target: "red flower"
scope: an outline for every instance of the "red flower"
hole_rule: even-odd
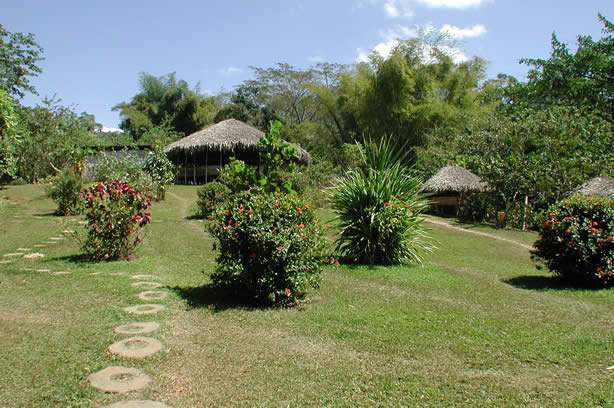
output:
[[[337,260],[335,263],[336,266],[340,266],[340,264]]]
[[[568,235],[571,231],[569,229],[566,229],[565,231]]]
[[[227,225],[223,228],[226,229],[232,228],[231,227],[231,225]]]
[[[319,221],[316,219],[315,221],[314,219],[314,224],[318,224]]]
[[[279,205],[279,203],[274,203],[273,205],[276,207],[280,206]]]
[[[301,213],[303,212],[302,208],[297,208],[297,210],[300,214]]]
[[[244,211],[244,208],[241,207],[237,210],[241,213]]]
[[[209,215],[208,220],[213,220],[213,218],[214,217],[210,216]]]
[[[594,221],[593,224],[593,226],[598,226],[599,225],[597,221]]]
[[[304,207],[305,209],[309,209],[309,207],[306,203]]]
[[[303,228],[306,226],[302,223],[298,225],[299,228]]]
[[[254,213],[254,211],[250,209],[250,211],[249,209],[247,213],[250,214]]]
[[[230,211],[229,210],[225,210],[225,212],[227,215]]]
[[[573,241],[569,241],[568,243],[569,245],[573,245]]]
[[[289,296],[291,294],[291,290],[290,289],[286,289],[285,292],[286,296]]]
[[[385,202],[385,206],[390,206],[391,205],[390,202]]]
[[[252,258],[256,258],[256,254],[254,253],[253,253],[249,256]]]

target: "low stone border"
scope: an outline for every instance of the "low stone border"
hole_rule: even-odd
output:
[[[144,288],[158,288],[163,287],[162,283],[154,282],[140,281],[142,282],[135,282],[130,284],[131,287]]]
[[[135,391],[141,391],[147,388],[153,382],[152,378],[141,370],[132,368],[113,366],[102,370],[89,376],[88,380],[91,386],[100,390],[113,393],[125,393]]]
[[[165,309],[165,306],[157,304],[142,304],[144,305],[139,305],[128,307],[122,308],[126,312],[138,315],[142,315],[156,313],[160,311]]]
[[[119,326],[114,329],[114,333],[119,334],[128,334],[132,335],[139,334],[143,334],[152,332],[160,328],[160,323],[153,321],[149,322],[137,322],[129,324]]]
[[[160,300],[164,299],[168,297],[169,293],[164,291],[145,291],[138,294],[138,298],[142,300],[148,301],[149,300]]]
[[[148,400],[132,400],[128,401],[122,401],[111,404],[99,408],[173,408],[168,405],[160,402]]]
[[[144,358],[152,355],[162,350],[163,346],[159,340],[151,337],[142,337],[130,337],[112,344],[108,348],[109,352],[127,358]]]

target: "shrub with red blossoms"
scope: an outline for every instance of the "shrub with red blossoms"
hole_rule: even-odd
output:
[[[565,278],[579,285],[609,287],[614,286],[614,222],[614,199],[603,197],[588,197],[577,195],[564,200],[550,207],[540,230],[540,238],[534,243],[535,248],[532,252],[532,258],[542,260],[554,274]]]
[[[142,234],[141,229],[150,222],[151,214],[144,211],[151,207],[149,199],[142,193],[132,188],[126,183],[117,181],[101,183],[80,193],[85,202],[86,234],[82,242],[82,248],[90,260],[104,260],[127,259],[134,251],[137,246],[142,240]]]

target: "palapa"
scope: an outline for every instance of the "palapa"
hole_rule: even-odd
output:
[[[446,166],[441,169],[424,183],[421,188],[421,192],[426,193],[440,194],[445,193],[453,193],[482,192],[488,189],[487,183],[483,182],[478,176],[460,166]]]
[[[571,194],[581,194],[587,196],[595,195],[597,196],[610,197],[614,198],[614,177],[596,177],[591,179],[576,189],[571,192]]]
[[[169,157],[176,157],[185,153],[195,154],[202,153],[206,151],[217,152],[233,153],[237,151],[251,151],[255,152],[258,150],[256,143],[264,134],[262,131],[235,119],[231,118],[217,123],[189,135],[166,146],[165,151]],[[310,157],[309,153],[298,146],[297,153],[299,157],[299,162],[306,163],[310,162]]]

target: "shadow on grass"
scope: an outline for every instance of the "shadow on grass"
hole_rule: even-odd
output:
[[[86,254],[73,254],[71,255],[61,256],[50,258],[48,259],[51,261],[60,261],[67,262],[79,265],[90,264],[98,263],[96,262],[88,259]]]
[[[573,282],[557,276],[544,276],[526,275],[503,280],[503,282],[511,285],[517,288],[523,289],[540,291],[549,290],[597,290],[602,289],[601,287],[584,282]]]
[[[192,214],[187,216],[183,219],[190,220],[202,220],[204,217],[198,214]]]
[[[33,213],[32,216],[45,217],[60,217],[60,215],[59,215],[54,212],[47,212],[43,213]]]
[[[266,306],[259,306],[250,301],[235,294],[228,290],[216,286],[212,284],[206,284],[199,287],[168,287],[174,292],[187,301],[188,306],[192,308],[206,308],[216,312],[231,309],[238,309],[251,310],[267,308]]]

